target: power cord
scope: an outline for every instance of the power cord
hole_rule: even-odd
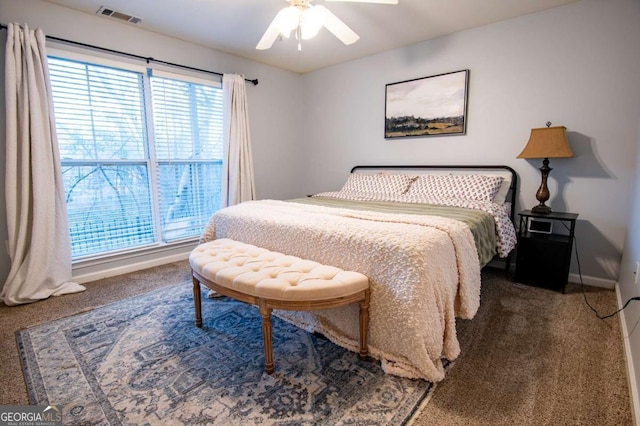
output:
[[[573,238],[574,248],[580,281],[582,294],[585,302],[588,307],[592,310],[599,319],[603,320],[612,317],[616,315],[627,307],[631,301],[640,301],[640,297],[633,297],[627,300],[623,307],[612,313],[604,316],[599,313],[590,303],[587,298],[586,293],[584,288],[584,284],[581,271],[581,267],[578,253],[577,240],[574,234]],[[569,227],[564,223],[562,223],[565,228],[569,231]]]

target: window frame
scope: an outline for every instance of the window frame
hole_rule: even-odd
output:
[[[163,259],[167,259],[167,254],[177,252],[182,259],[198,242],[200,236],[183,237],[164,241],[162,234],[162,217],[158,178],[158,169],[162,164],[175,163],[195,164],[200,163],[209,164],[217,160],[203,159],[162,161],[156,157],[154,114],[151,106],[143,110],[146,127],[145,158],[133,160],[83,160],[69,159],[60,161],[68,165],[121,164],[146,164],[149,181],[149,188],[152,209],[154,242],[132,248],[125,248],[104,253],[78,256],[72,259],[73,272],[84,269],[90,271],[108,262],[120,263],[127,260],[153,258],[153,254],[161,254]],[[47,56],[120,69],[142,74],[143,92],[143,102],[147,105],[153,105],[151,86],[151,76],[171,79],[213,87],[222,90],[222,76],[189,70],[181,70],[177,72],[175,68],[167,65],[151,63],[140,64],[139,61],[107,53],[95,51],[89,52],[65,45],[63,49],[56,46],[47,48]],[[152,264],[160,264],[153,260]]]

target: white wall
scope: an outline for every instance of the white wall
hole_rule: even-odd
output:
[[[554,210],[578,213],[577,236],[583,275],[613,284],[618,277],[622,249],[629,216],[629,201],[636,167],[637,123],[640,112],[640,54],[640,3],[636,0],[585,0],[568,5],[478,28],[328,68],[305,75],[305,163],[307,192],[339,189],[351,167],[360,164],[449,164],[453,163],[506,164],[517,170],[521,180],[518,210],[536,205],[535,193],[540,182],[541,161],[515,159],[527,141],[531,128],[544,126],[547,121],[567,127],[569,143],[577,157],[572,159],[552,159],[549,185],[552,195],[549,204]],[[384,140],[385,84],[452,71],[470,69],[468,128],[465,136],[442,136]],[[578,272],[574,260],[571,272]]]
[[[0,22],[6,24],[10,22],[26,23],[32,28],[41,27],[45,34],[171,62],[219,72],[240,73],[251,79],[259,78],[259,86],[247,85],[257,193],[259,198],[270,198],[283,199],[304,195],[304,189],[298,177],[302,174],[302,165],[299,160],[302,156],[299,139],[302,117],[302,78],[299,74],[288,72],[231,55],[139,29],[132,25],[72,10],[38,0],[0,0]],[[4,242],[6,238],[6,209],[3,185],[0,196],[0,286],[8,275],[9,261]],[[6,41],[6,31],[0,31],[2,65],[2,90],[0,97],[0,115],[4,121],[4,49]],[[3,130],[0,135],[0,173],[4,181],[5,136]]]
[[[640,296],[640,277],[635,277],[636,262],[640,262],[640,125],[637,140],[638,154],[636,158],[637,170],[635,180],[633,184],[632,205],[622,260],[619,282],[620,301],[624,303],[631,298]],[[635,301],[630,303],[623,313],[624,322],[625,342],[631,371],[633,384],[632,388],[635,392],[633,396],[636,409],[636,416],[640,415],[640,396],[637,391],[640,379],[640,301]],[[636,122],[640,123],[640,116]]]

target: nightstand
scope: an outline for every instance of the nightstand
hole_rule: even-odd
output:
[[[578,214],[559,212],[552,212],[548,214],[540,214],[532,213],[529,209],[519,213],[520,219],[515,273],[513,280],[519,283],[558,290],[564,292],[568,279],[576,222]],[[554,227],[568,231],[568,234],[558,233]]]

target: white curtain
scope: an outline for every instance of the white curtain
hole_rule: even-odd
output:
[[[224,117],[224,151],[222,185],[221,207],[224,207],[255,199],[255,187],[252,156],[245,80],[243,76],[234,74],[223,74]]]
[[[45,37],[41,29],[31,30],[25,25],[8,24],[7,33],[5,81],[6,111],[6,169],[5,184],[9,254],[11,261],[10,272],[0,294],[5,304],[14,305],[33,302],[50,296],[83,291],[84,287],[72,281],[70,240],[67,222],[66,208],[54,122],[53,107],[45,47]]]

